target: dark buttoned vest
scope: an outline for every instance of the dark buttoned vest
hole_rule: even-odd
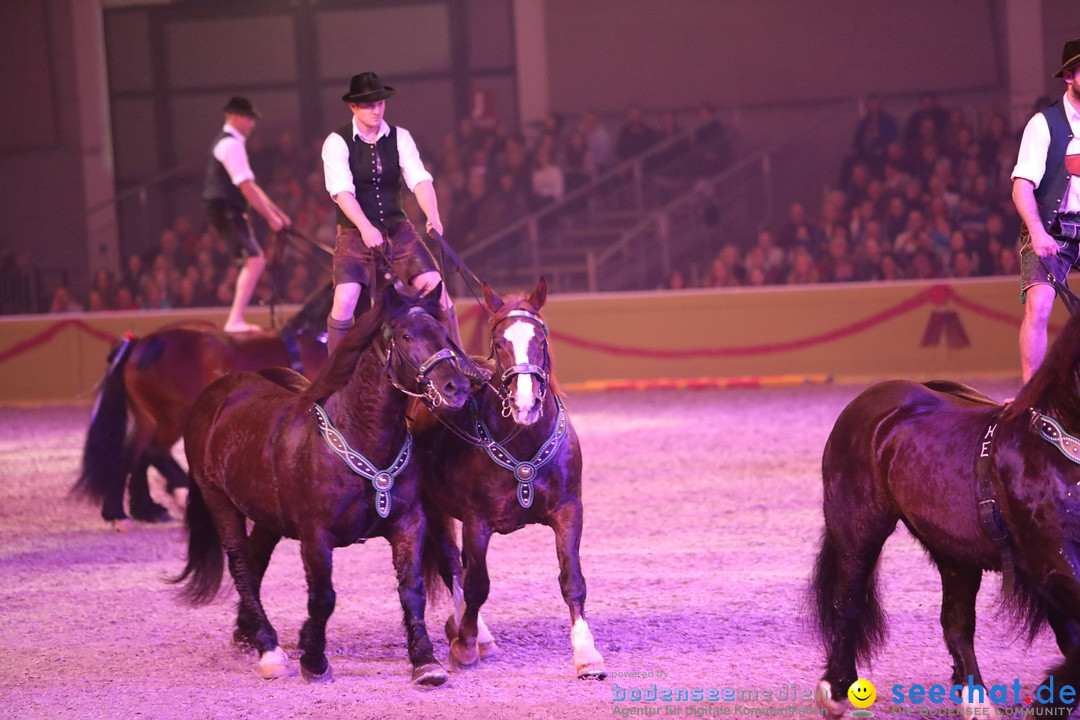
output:
[[[219,141],[227,137],[236,137],[224,131],[218,135],[211,147],[210,159],[205,176],[202,198],[207,201],[223,201],[242,211],[246,211],[248,207],[248,202],[238,187],[234,185],[224,165],[214,156],[213,151]]]
[[[1063,103],[1060,98],[1056,103],[1042,110],[1050,131],[1050,143],[1047,153],[1045,171],[1041,182],[1034,192],[1040,218],[1045,229],[1049,232],[1056,216],[1061,210],[1065,194],[1071,177],[1065,166],[1065,158],[1068,147],[1073,135]]]
[[[377,228],[385,231],[406,219],[402,206],[402,189],[403,185],[397,145],[397,127],[391,127],[388,134],[379,138],[374,145],[353,137],[353,126],[351,122],[336,131],[345,141],[349,151],[349,165],[354,182],[356,199],[368,220]],[[356,227],[338,206],[337,213],[337,223],[347,227]]]

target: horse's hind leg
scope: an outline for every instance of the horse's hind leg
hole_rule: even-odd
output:
[[[462,585],[463,570],[461,563],[461,551],[455,540],[452,526],[453,520],[449,516],[428,512],[428,527],[432,542],[438,546],[437,551],[439,575],[450,591],[454,610],[445,623],[445,631],[448,642],[452,642],[458,635],[465,608],[464,592]],[[498,646],[483,619],[482,615],[478,614],[477,621],[477,638],[479,658],[483,659],[497,654]]]
[[[464,572],[462,585],[464,606],[457,629],[457,636],[450,641],[450,663],[457,668],[466,668],[474,666],[480,659],[478,645],[479,623],[479,610],[489,595],[490,581],[486,564],[486,554],[491,536],[491,529],[480,519],[474,517],[463,520],[462,533],[462,557]]]
[[[847,690],[857,678],[856,659],[867,659],[873,649],[884,638],[884,617],[878,601],[875,574],[877,562],[884,543],[895,527],[896,519],[864,513],[856,519],[841,512],[826,512],[826,528],[814,569],[812,583],[815,596],[818,630],[826,648],[826,668],[815,698],[831,717],[840,717],[844,714]]]
[[[132,517],[136,520],[149,523],[169,522],[173,519],[166,508],[153,500],[149,491],[148,470],[150,463],[158,455],[158,451],[148,448],[143,452],[139,454],[132,469],[129,484],[130,509]]]
[[[585,617],[584,607],[586,596],[586,585],[581,568],[580,557],[580,541],[582,530],[582,508],[580,502],[565,502],[554,514],[552,525],[555,535],[557,555],[560,569],[559,582],[563,597],[570,611],[571,629],[571,639],[575,669],[579,678],[589,678],[604,679],[607,675],[603,657],[595,648],[594,639]]]
[[[239,596],[237,619],[243,617],[248,625],[244,640],[255,648],[260,655],[260,670],[264,678],[284,677],[287,673],[287,656],[280,647],[277,634],[266,615],[260,599],[259,588],[261,580],[261,573],[256,574],[248,561],[246,518],[221,489],[200,485],[205,502],[212,515],[227,558],[229,571]]]
[[[267,530],[264,526],[256,524],[247,539],[245,546],[253,593],[257,601],[261,606],[261,583],[273,552],[281,538],[280,534]],[[256,647],[255,637],[261,626],[261,621],[257,613],[253,613],[250,606],[242,605],[238,607],[236,626],[233,638],[235,644]]]

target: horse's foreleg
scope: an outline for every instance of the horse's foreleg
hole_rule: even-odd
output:
[[[940,620],[946,645],[953,660],[952,685],[984,687],[974,650],[974,640],[976,616],[976,599],[981,583],[982,569],[950,562],[934,557],[942,580],[942,603]],[[982,691],[974,692],[964,698],[964,707],[987,708],[977,714],[995,715],[992,705]]]
[[[261,607],[261,583],[273,552],[281,537],[278,533],[268,530],[264,526],[255,524],[245,543],[245,549],[252,593],[257,604]],[[238,607],[236,625],[233,637],[235,644],[255,646],[255,637],[262,624],[262,619],[257,612],[253,612],[250,604],[242,604]]]
[[[426,520],[418,507],[409,517],[402,518],[396,525],[390,539],[394,566],[397,574],[399,596],[402,607],[407,638],[409,659],[413,668],[412,677],[413,682],[421,685],[438,686],[448,681],[448,675],[435,658],[434,650],[427,632],[425,621],[426,592],[422,569],[422,539],[426,531]]]
[[[563,597],[570,611],[571,629],[571,640],[574,664],[578,677],[602,679],[608,675],[602,655],[596,650],[593,637],[585,617],[584,606],[586,595],[586,585],[581,568],[580,557],[580,541],[582,529],[582,509],[579,501],[564,503],[555,513],[552,524],[555,535],[557,555],[560,569],[559,582]]]
[[[479,660],[478,638],[479,628],[479,610],[489,595],[490,581],[486,564],[486,555],[491,536],[491,530],[481,519],[470,518],[463,522],[462,531],[462,557],[464,566],[463,587],[464,612],[461,613],[457,636],[450,643],[450,658],[453,665],[460,668],[473,667]]]
[[[325,636],[326,624],[336,605],[336,595],[332,583],[332,545],[322,532],[301,535],[301,552],[308,588],[308,617],[300,632],[299,647],[302,652],[300,660],[302,677],[309,682],[330,682],[333,678],[331,669],[325,654]]]
[[[462,586],[463,569],[461,563],[461,551],[454,537],[453,520],[447,516],[434,518],[429,514],[428,528],[433,540],[439,547],[439,573],[445,584],[450,589],[454,612],[447,619],[445,626],[447,640],[451,642],[457,637],[465,609],[464,592]],[[477,639],[480,660],[498,653],[498,647],[482,616],[478,613],[477,624]]]

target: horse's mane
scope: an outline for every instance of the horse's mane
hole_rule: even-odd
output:
[[[1078,366],[1080,362],[1080,312],[1070,317],[1062,331],[1047,352],[1042,364],[1020,391],[1008,410],[1008,415],[1017,415],[1031,407],[1048,412],[1064,422],[1080,420],[1080,394],[1078,390]]]
[[[441,320],[438,300],[426,296],[415,300],[399,295],[391,285],[387,285],[374,307],[362,314],[344,336],[333,354],[329,357],[327,366],[301,397],[304,402],[318,402],[344,387],[351,379],[361,355],[374,341],[385,323],[393,322],[403,317],[414,307],[421,307],[430,314]]]

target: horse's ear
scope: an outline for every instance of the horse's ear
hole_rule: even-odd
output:
[[[490,286],[487,281],[483,281],[482,287],[486,305],[489,311],[493,314],[497,312],[503,307],[504,303],[502,299]]]
[[[530,304],[538,311],[543,307],[546,301],[548,286],[545,275],[540,277],[537,287],[529,298]]]

